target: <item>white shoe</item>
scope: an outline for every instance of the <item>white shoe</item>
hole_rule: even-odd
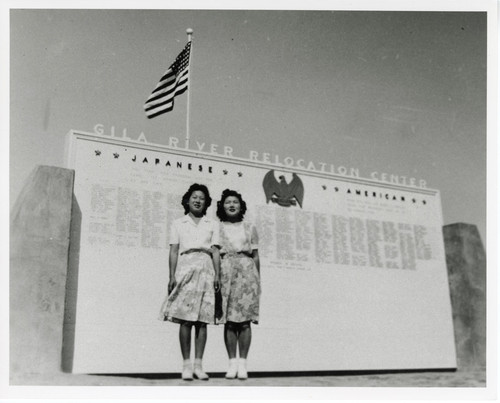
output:
[[[238,368],[237,359],[230,359],[229,362],[229,367],[227,373],[225,374],[225,378],[230,379],[235,379],[237,375],[238,371]]]
[[[246,369],[241,369],[241,367],[238,371],[237,376],[239,380],[246,380],[248,378],[248,374]]]
[[[200,380],[209,380],[209,376],[203,371],[201,367],[195,366],[193,371],[194,377]]]
[[[237,375],[238,379],[242,380],[246,380],[248,377],[248,375],[246,367],[246,359],[240,359],[238,363]]]
[[[191,367],[184,367],[182,372],[182,376],[181,376],[183,380],[188,381],[192,381],[193,379],[193,372]]]

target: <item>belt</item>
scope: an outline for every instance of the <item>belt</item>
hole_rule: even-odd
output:
[[[252,254],[248,252],[244,251],[239,251],[241,252],[230,252],[222,253],[220,254],[221,258],[230,257],[235,257],[239,255],[243,255],[248,257],[252,257]]]
[[[198,252],[204,253],[210,256],[212,256],[212,252],[206,249],[198,248],[190,248],[192,249],[188,249],[182,252],[181,251],[181,255],[183,255]]]

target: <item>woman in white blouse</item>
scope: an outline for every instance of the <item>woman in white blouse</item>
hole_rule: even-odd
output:
[[[233,190],[225,189],[222,194],[221,199],[217,204],[217,215],[221,221],[220,227],[221,289],[223,305],[223,316],[221,322],[225,323],[224,332],[224,337],[226,348],[229,358],[229,368],[225,376],[229,379],[247,379],[248,375],[246,365],[246,361],[252,337],[251,323],[257,324],[259,319],[260,277],[260,267],[258,249],[258,235],[254,225],[243,220],[247,208],[245,202],[240,194]],[[239,352],[239,361],[236,357],[237,348]]]
[[[181,199],[186,214],[173,222],[170,233],[169,273],[170,279],[168,286],[168,294],[161,308],[160,319],[180,323],[179,336],[181,352],[184,360],[183,364],[182,379],[191,380],[195,377],[202,380],[209,380],[208,375],[202,370],[202,360],[207,337],[207,324],[214,324],[215,293],[220,287],[220,259],[218,247],[219,243],[219,229],[216,221],[205,216],[206,212],[212,201],[206,186],[199,184],[193,184]],[[195,329],[195,354],[194,369],[190,361],[191,349],[191,333],[193,325]]]

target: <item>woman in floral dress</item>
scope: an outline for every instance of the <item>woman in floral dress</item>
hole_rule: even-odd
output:
[[[191,381],[195,377],[202,380],[208,380],[208,375],[202,370],[202,360],[207,337],[207,324],[214,324],[215,293],[220,287],[220,260],[218,247],[219,243],[219,229],[216,221],[205,216],[207,210],[211,203],[209,192],[205,185],[193,184],[181,199],[186,214],[173,222],[170,233],[169,273],[170,279],[168,286],[168,294],[161,308],[160,320],[168,320],[180,324],[179,337],[183,363],[182,379]],[[191,335],[193,325],[195,329],[195,353],[194,370],[190,360],[191,352]]]
[[[221,221],[220,228],[221,288],[223,307],[223,317],[221,322],[225,323],[224,332],[224,337],[226,348],[229,358],[229,368],[225,376],[229,379],[247,379],[248,375],[246,366],[246,362],[252,336],[251,322],[257,324],[259,319],[260,277],[260,267],[258,249],[258,238],[256,229],[254,225],[243,220],[247,208],[245,202],[240,194],[233,190],[225,189],[217,206],[217,215]],[[239,348],[239,361],[235,356]]]

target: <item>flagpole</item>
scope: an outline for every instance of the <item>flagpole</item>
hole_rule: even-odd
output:
[[[189,80],[187,91],[187,103],[186,126],[186,133],[185,148],[189,150],[190,132],[189,122],[190,118],[190,98],[191,76],[192,69],[191,60],[193,51],[193,47],[192,40],[193,29],[189,28],[186,31],[188,38],[188,42],[191,42],[191,45],[189,59],[189,76],[188,80]]]

